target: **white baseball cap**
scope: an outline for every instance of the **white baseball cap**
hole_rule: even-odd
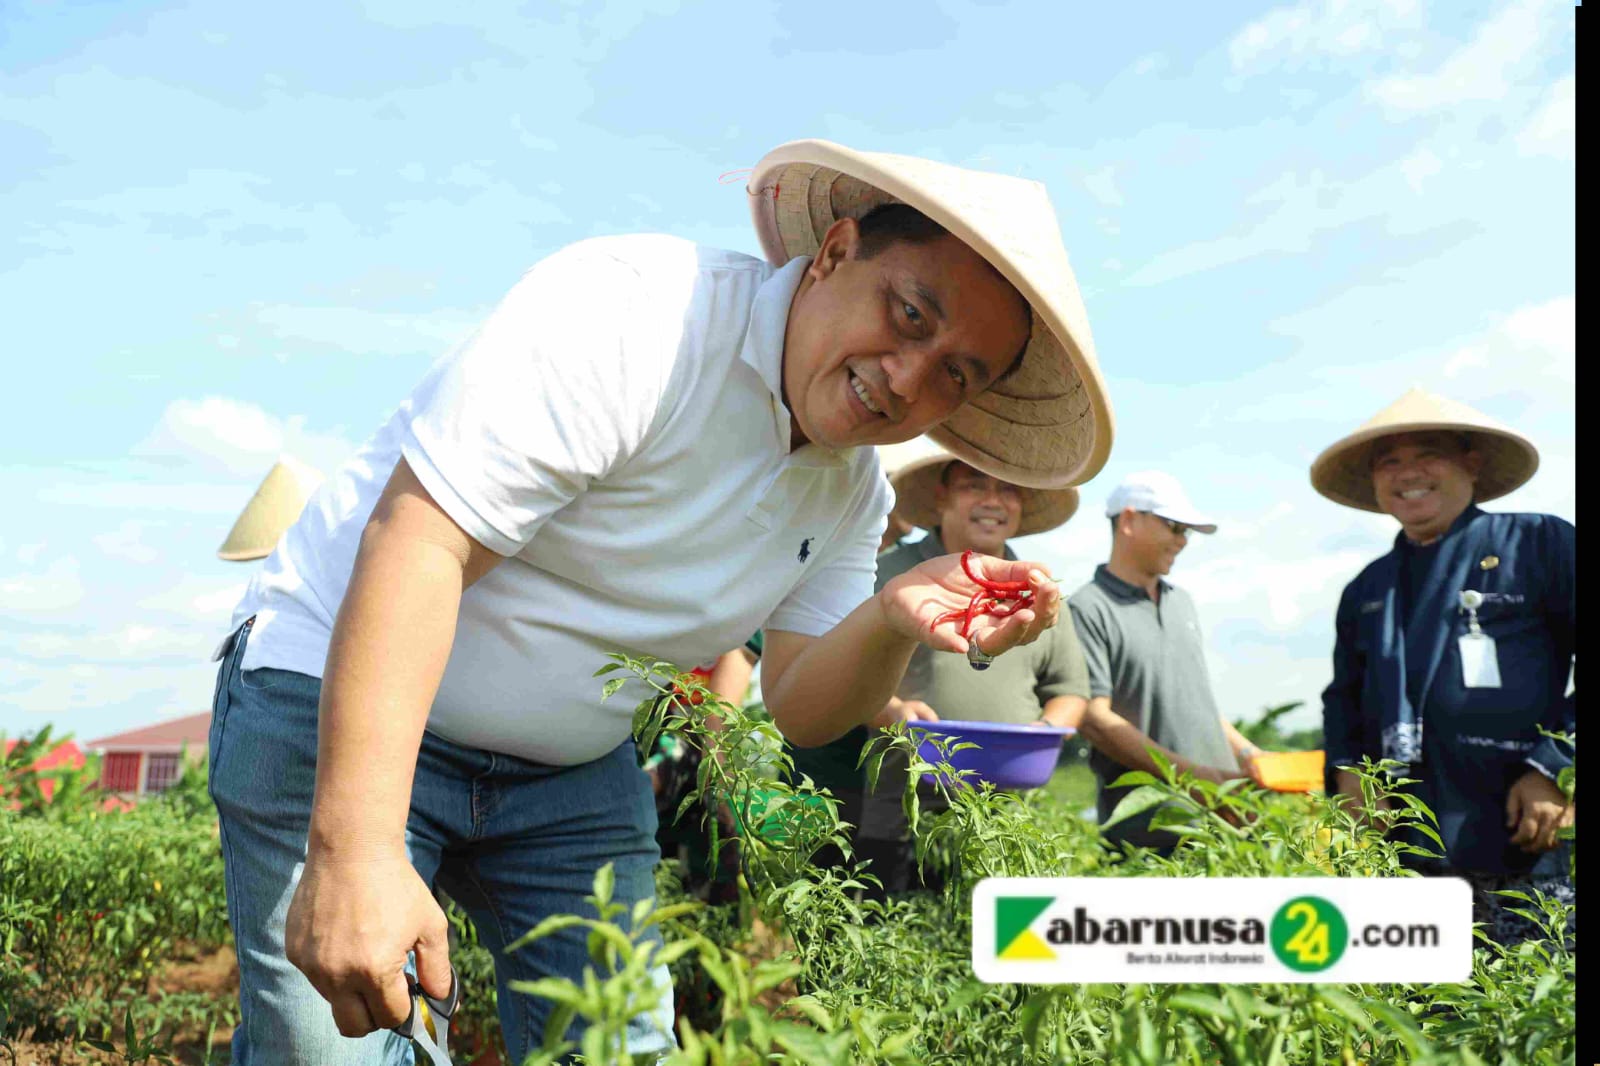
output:
[[[1160,471],[1139,471],[1126,476],[1107,498],[1106,517],[1115,517],[1128,507],[1140,512],[1148,512],[1206,534],[1215,533],[1217,527],[1214,521],[1194,507],[1179,482],[1172,476]]]

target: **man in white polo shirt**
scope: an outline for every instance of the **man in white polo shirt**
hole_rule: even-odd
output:
[[[779,147],[755,169],[748,193],[768,263],[666,237],[606,238],[572,245],[534,266],[465,346],[440,361],[376,436],[313,499],[248,589],[225,645],[212,730],[212,790],[221,815],[231,921],[239,944],[242,1008],[233,1062],[407,1062],[410,1049],[385,1030],[407,1016],[407,956],[430,995],[449,993],[444,919],[428,890],[436,882],[467,909],[496,955],[502,1023],[513,1061],[538,1044],[550,1005],[507,985],[552,974],[577,978],[588,958],[579,929],[508,956],[503,946],[550,914],[581,913],[595,871],[612,863],[619,902],[649,897],[656,854],[653,798],[630,741],[630,690],[602,704],[593,672],[614,649],[695,665],[764,629],[763,696],[779,728],[801,746],[828,742],[887,701],[918,644],[980,660],[1035,639],[1055,621],[1060,592],[1035,563],[985,559],[986,577],[1030,582],[1032,608],[975,623],[969,641],[935,618],[966,603],[975,588],[951,555],[921,564],[875,595],[873,555],[891,502],[871,447],[930,431],[966,462],[1016,481],[1055,487],[1092,477],[1110,448],[1110,421],[1085,319],[1041,185],[809,140]],[[669,1047],[670,1000],[634,1021],[630,1053]]]

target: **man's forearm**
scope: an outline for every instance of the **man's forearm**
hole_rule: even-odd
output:
[[[1223,717],[1222,722],[1225,736],[1236,758],[1242,760],[1259,752],[1259,748],[1238,730],[1233,723]]]
[[[1150,754],[1150,748],[1158,751],[1181,772],[1203,769],[1198,765],[1156,742],[1110,708],[1109,702],[1103,698],[1090,699],[1080,730],[1093,746],[1113,761],[1129,769],[1145,771],[1159,775],[1161,771]]]
[[[862,603],[827,634],[810,642],[783,671],[781,679],[763,690],[766,704],[781,732],[798,747],[810,747],[827,743],[877,714],[895,694],[918,642],[890,629],[876,596]]]
[[[312,853],[363,858],[404,854],[404,833],[421,736],[452,645],[463,584],[462,561],[447,548],[374,526],[366,534],[332,635],[320,700],[317,774],[309,846]]]
[[[1040,720],[1051,726],[1061,728],[1078,728],[1082,722],[1087,708],[1087,702],[1083,697],[1070,695],[1050,698],[1043,707]]]

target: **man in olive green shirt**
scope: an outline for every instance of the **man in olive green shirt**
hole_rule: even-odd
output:
[[[1032,645],[1014,648],[980,672],[959,656],[914,653],[897,693],[867,726],[858,727],[830,744],[815,748],[788,748],[798,774],[806,774],[841,800],[841,818],[855,826],[852,843],[856,858],[871,860],[870,872],[882,882],[882,894],[898,893],[920,885],[901,801],[907,769],[903,761],[884,760],[876,791],[869,793],[858,760],[873,731],[899,721],[950,719],[1075,727],[1087,704],[1090,679],[1071,619],[1064,611],[1056,626]],[[922,458],[901,465],[892,477],[897,499],[896,512],[909,523],[930,530],[924,539],[892,548],[877,558],[877,588],[930,558],[968,550],[1007,559],[1016,558],[1006,544],[1012,536],[1049,530],[1065,522],[1078,505],[1076,489],[1045,490],[1027,489],[990,477],[928,445]],[[824,866],[842,865],[843,855],[830,847],[813,860]]]

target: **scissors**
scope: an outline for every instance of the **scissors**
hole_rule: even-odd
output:
[[[453,1016],[459,1004],[460,991],[456,973],[452,965],[450,991],[445,999],[437,999],[424,992],[414,976],[409,973],[405,974],[411,1001],[411,1010],[406,1020],[391,1031],[411,1041],[420,1054],[417,1062],[423,1066],[453,1066],[448,1050],[448,1031]]]

